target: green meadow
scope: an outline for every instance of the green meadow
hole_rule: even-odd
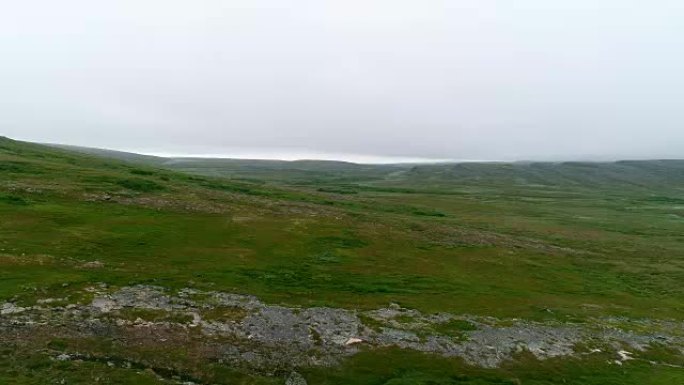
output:
[[[601,164],[545,164],[541,166],[490,164],[464,166],[442,165],[360,166],[319,162],[284,164],[198,162],[191,167],[167,165],[164,160],[134,162],[54,148],[2,138],[0,142],[0,303],[10,300],[28,304],[39,295],[57,297],[101,282],[113,287],[147,283],[174,289],[193,288],[255,295],[269,303],[308,307],[323,306],[371,310],[393,302],[428,313],[441,312],[545,321],[584,322],[607,316],[684,321],[684,161]],[[472,368],[460,361],[399,350],[368,351],[347,360],[342,367],[305,373],[312,384],[684,384],[684,370],[675,365],[682,358],[665,351],[650,352],[674,363],[672,367],[654,367],[638,360],[621,366],[606,365],[607,358],[538,361],[528,356],[499,369]],[[74,363],[48,361],[40,352],[4,350],[0,340],[0,384],[45,384],[57,373],[72,383],[91,383],[91,372],[101,372],[102,383],[161,384],[154,376],[143,377],[96,362]],[[225,367],[206,368],[217,383],[274,383],[272,378],[227,373]],[[84,263],[101,261],[103,268],[86,269]]]

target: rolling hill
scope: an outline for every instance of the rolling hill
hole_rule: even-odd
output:
[[[684,381],[684,197],[681,192],[684,164],[680,161],[632,161],[609,163],[455,164],[374,166],[334,162],[279,162],[161,158],[69,147],[54,148],[0,137],[0,383],[221,384],[419,384],[672,384]]]
[[[655,188],[684,188],[684,160],[630,160],[611,162],[477,162],[420,164],[392,164],[388,165],[358,164],[348,162],[307,160],[291,161],[205,158],[155,157],[117,151],[60,145],[50,145],[73,151],[136,163],[140,163],[199,175],[272,181],[288,184],[325,184],[364,183],[395,185],[445,187],[463,185],[550,186]]]

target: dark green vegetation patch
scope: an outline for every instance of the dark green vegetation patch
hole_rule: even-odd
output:
[[[160,185],[160,184],[150,180],[142,179],[123,179],[116,182],[119,186],[135,191],[142,192],[150,192],[163,190],[164,186]]]
[[[29,204],[29,201],[22,197],[14,195],[8,194],[0,194],[0,203],[5,203],[5,204],[21,206],[25,206]]]

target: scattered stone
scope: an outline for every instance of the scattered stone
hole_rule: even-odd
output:
[[[109,298],[105,297],[99,297],[92,300],[91,306],[96,309],[103,313],[107,313],[115,309],[120,308],[116,302]]]
[[[97,269],[102,268],[106,265],[102,262],[98,261],[89,261],[91,262],[87,262],[81,265],[82,268],[89,269]]]
[[[287,379],[285,383],[285,385],[307,385],[307,382],[304,377],[300,374],[296,372],[292,372]]]
[[[71,356],[68,354],[61,354],[56,357],[56,360],[61,361],[67,361],[71,360]]]
[[[49,304],[67,300],[64,298],[47,298],[45,299],[39,299],[35,302],[38,304]]]
[[[4,303],[0,309],[0,315],[7,315],[21,313],[27,310],[25,309],[27,308],[17,306],[13,303]]]

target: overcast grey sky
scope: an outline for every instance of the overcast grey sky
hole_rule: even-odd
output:
[[[128,0],[106,1],[78,0],[4,0],[0,12],[0,135],[34,141],[53,142],[160,153],[322,157],[392,157],[458,159],[684,158],[684,0],[352,0]]]

